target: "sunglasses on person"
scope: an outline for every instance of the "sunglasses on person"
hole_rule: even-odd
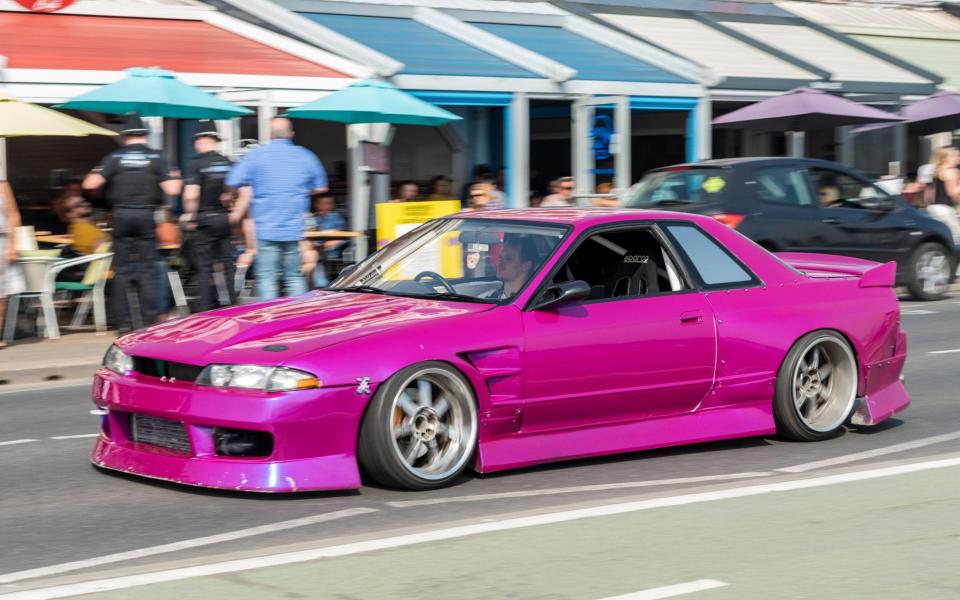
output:
[[[562,190],[572,191],[574,188],[574,186],[570,185],[564,185],[559,187]]]

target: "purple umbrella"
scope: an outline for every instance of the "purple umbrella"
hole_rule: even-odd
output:
[[[929,97],[906,106],[901,110],[901,114],[906,120],[912,133],[924,135],[950,131],[960,128],[960,93],[949,91],[940,91]]]
[[[799,88],[761,101],[716,118],[712,121],[713,126],[786,131],[795,131],[882,122],[893,122],[904,121],[902,117],[818,90],[807,88]]]

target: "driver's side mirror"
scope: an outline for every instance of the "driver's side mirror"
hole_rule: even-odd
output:
[[[549,285],[540,295],[537,301],[533,307],[534,310],[539,310],[564,304],[577,300],[589,298],[591,290],[590,286],[587,282],[580,280],[565,282]]]

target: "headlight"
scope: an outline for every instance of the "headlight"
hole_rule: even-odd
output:
[[[118,346],[114,345],[108,349],[103,361],[103,366],[108,369],[118,374],[124,375],[134,370],[133,359],[120,350]]]
[[[233,388],[252,389],[272,392],[277,391],[287,391],[317,388],[320,384],[316,377],[309,373],[289,368],[252,365],[236,365],[215,364],[206,366],[195,381],[199,385]]]

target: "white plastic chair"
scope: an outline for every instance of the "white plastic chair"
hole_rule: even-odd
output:
[[[13,342],[19,310],[20,300],[34,298],[39,300],[41,304],[45,335],[49,334],[51,322],[56,329],[56,320],[55,311],[51,294],[45,294],[46,278],[53,266],[62,261],[56,256],[21,256],[15,261],[24,271],[25,290],[9,296],[6,317],[4,325],[3,338],[5,342]]]
[[[113,252],[102,252],[59,261],[47,271],[41,302],[44,307],[45,320],[47,337],[53,339],[60,338],[59,327],[53,307],[53,294],[57,291],[80,291],[85,293],[78,304],[70,326],[78,326],[84,322],[92,304],[94,315],[94,320],[98,335],[107,331],[106,316],[106,305],[104,291],[111,261],[113,256]],[[82,282],[56,282],[57,275],[65,269],[84,264],[89,265]],[[48,316],[46,306],[49,306],[52,314]]]

